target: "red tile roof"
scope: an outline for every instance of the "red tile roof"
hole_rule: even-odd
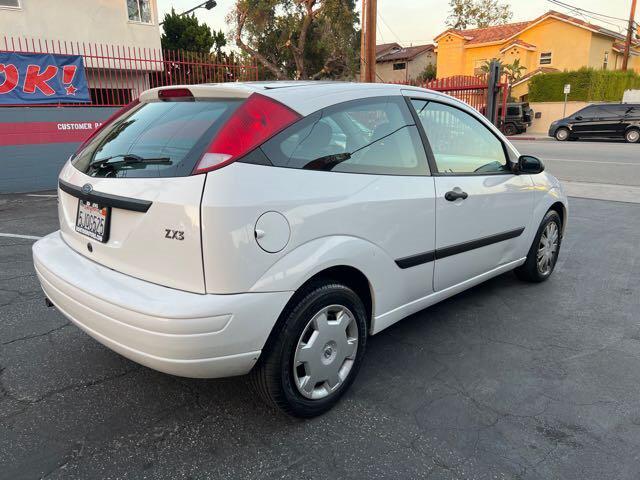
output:
[[[540,67],[530,72],[529,72],[521,77],[516,81],[515,81],[513,85],[516,85],[528,80],[529,79],[535,75],[541,73],[547,73],[558,72],[559,70],[555,68],[549,67]]]
[[[505,41],[523,31],[528,27],[549,17],[555,17],[601,34],[618,39],[624,39],[624,35],[608,29],[556,11],[551,10],[531,21],[520,22],[491,27],[463,30],[449,29],[437,36],[436,40],[446,34],[451,33],[465,38],[468,45]]]
[[[410,60],[422,53],[434,50],[435,46],[432,44],[427,44],[425,45],[421,45],[403,48],[400,50],[391,52],[383,55],[377,58],[377,62],[384,62],[404,60]]]

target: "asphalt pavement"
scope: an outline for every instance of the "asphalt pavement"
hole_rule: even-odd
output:
[[[364,365],[353,387],[334,410],[317,419],[301,422],[264,407],[252,394],[244,378],[193,380],[164,375],[133,363],[95,342],[52,308],[46,308],[31,262],[31,236],[40,236],[57,229],[55,197],[0,196],[0,233],[25,236],[0,236],[0,479],[62,478],[279,479],[597,479],[636,480],[640,471],[640,250],[640,205],[571,198],[570,220],[555,274],[545,284],[525,284],[508,273],[412,316],[369,339]]]
[[[575,141],[571,142],[513,140],[513,144],[521,154],[535,155],[543,160],[548,170],[558,178],[567,181],[634,186],[640,186],[640,144],[628,144],[624,142],[610,141]]]

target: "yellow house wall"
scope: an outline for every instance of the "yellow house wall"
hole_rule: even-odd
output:
[[[439,39],[437,51],[437,75],[439,79],[456,75],[461,75],[464,68],[464,62],[465,52],[463,46],[463,39],[452,35],[447,35]]]
[[[536,51],[526,66],[530,72],[541,66],[539,60],[541,52],[552,52],[552,64],[542,65],[560,70],[574,70],[589,64],[591,40],[592,32],[552,18],[544,21],[519,35],[518,38],[528,43],[535,45]]]
[[[615,70],[615,61],[613,57],[613,50],[612,52],[613,43],[612,39],[600,35],[592,34],[591,45],[588,66],[597,69],[603,69],[605,51],[609,53],[609,59],[607,67],[608,70]]]

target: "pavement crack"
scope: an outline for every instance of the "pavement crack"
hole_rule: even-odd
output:
[[[71,325],[68,321],[67,323],[43,333],[39,334],[29,335],[22,337],[17,338],[12,340],[0,343],[3,346],[12,344],[17,342],[43,337],[49,335],[54,332],[58,331]]]

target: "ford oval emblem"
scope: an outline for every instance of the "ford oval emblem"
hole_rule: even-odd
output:
[[[92,185],[87,183],[82,186],[82,189],[81,189],[84,194],[88,194],[92,192],[93,188]]]

